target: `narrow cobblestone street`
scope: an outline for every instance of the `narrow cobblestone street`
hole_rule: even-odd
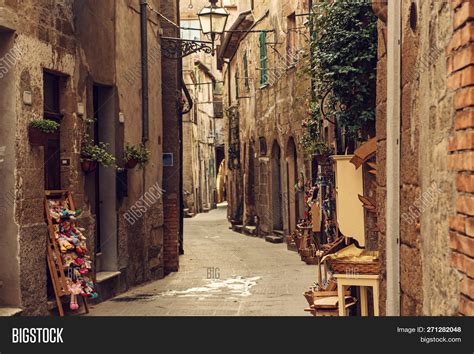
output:
[[[307,304],[302,294],[311,284],[316,276],[316,267],[307,265],[300,261],[298,254],[287,250],[285,244],[271,244],[261,239],[239,234],[229,230],[229,225],[226,219],[226,209],[221,207],[206,214],[201,214],[192,219],[185,219],[185,255],[181,257],[180,271],[172,274],[164,279],[136,288],[118,297],[95,306],[91,314],[95,316],[256,316],[305,316],[303,310]],[[213,269],[215,273],[214,279],[207,279],[212,275]]]

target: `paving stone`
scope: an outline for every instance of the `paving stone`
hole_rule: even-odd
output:
[[[316,279],[316,267],[301,262],[298,254],[287,250],[286,244],[270,244],[259,238],[249,237],[229,230],[225,209],[220,208],[205,214],[200,214],[193,218],[185,220],[185,233],[184,237],[185,255],[181,256],[179,272],[173,273],[163,279],[133,289],[115,298],[96,305],[91,310],[90,316],[311,316],[303,311],[307,304],[302,294]]]

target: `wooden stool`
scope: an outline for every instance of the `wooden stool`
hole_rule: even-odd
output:
[[[336,278],[338,291],[339,303],[344,303],[344,297],[345,287],[356,286],[360,288],[360,293],[361,315],[364,316],[368,316],[367,287],[373,287],[373,294],[374,316],[379,316],[379,287],[380,277],[379,275],[365,274],[334,274],[333,277]],[[345,316],[345,309],[339,305],[339,316]]]

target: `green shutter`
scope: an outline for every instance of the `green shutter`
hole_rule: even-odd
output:
[[[266,32],[261,32],[260,35],[259,39],[260,45],[260,81],[261,85],[266,85],[268,82],[268,75],[267,58],[266,37]]]
[[[247,89],[249,88],[249,78],[248,65],[247,50],[244,54],[243,60],[244,68],[244,84]]]

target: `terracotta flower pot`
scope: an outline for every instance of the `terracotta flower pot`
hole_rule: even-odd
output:
[[[298,252],[300,252],[301,238],[298,237],[294,239],[296,246],[298,250]]]
[[[83,160],[81,163],[82,170],[86,173],[88,173],[94,171],[97,167],[97,163],[96,161],[88,160]]]
[[[129,160],[128,160],[125,165],[126,168],[128,169],[132,169],[136,167],[138,163],[138,160],[137,160],[133,158]]]
[[[28,132],[29,140],[30,144],[36,146],[44,146],[46,143],[50,134],[44,132],[37,128],[29,126],[31,127],[28,128]]]

